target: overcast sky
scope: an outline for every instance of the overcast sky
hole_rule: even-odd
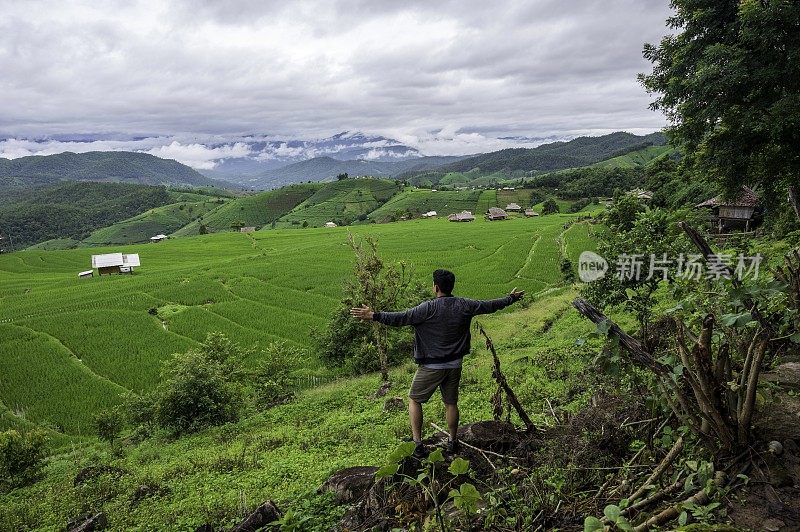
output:
[[[644,42],[657,42],[666,31],[664,22],[669,13],[668,0],[625,0],[435,1],[329,0],[314,2],[249,0],[218,2],[149,1],[51,2],[0,0],[0,134],[31,138],[56,134],[111,133],[185,139],[226,138],[251,133],[297,138],[323,137],[346,129],[391,136],[431,154],[484,151],[515,141],[498,141],[495,137],[600,134],[621,129],[640,134],[662,128],[665,118],[647,109],[650,98],[636,81],[636,73],[650,69],[640,54]]]

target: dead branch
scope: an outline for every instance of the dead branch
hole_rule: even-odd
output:
[[[573,306],[585,317],[596,324],[607,323],[609,327],[608,334],[615,337],[619,340],[620,344],[631,356],[633,362],[650,369],[660,376],[666,376],[671,373],[671,369],[664,364],[658,361],[647,351],[644,348],[640,342],[623,331],[619,326],[608,318],[587,301],[579,298],[573,301]]]
[[[683,478],[681,478],[672,484],[646,498],[639,501],[629,506],[622,510],[622,514],[626,516],[630,515],[667,498],[682,487],[683,487],[685,482]]]
[[[765,355],[769,341],[769,336],[761,341],[755,351],[751,368],[749,372],[749,378],[747,384],[746,397],[738,416],[738,443],[743,446],[746,445],[749,439],[751,423],[754,409],[757,386],[761,370],[761,365]]]
[[[673,446],[665,457],[654,470],[651,475],[647,478],[635,492],[628,497],[629,502],[633,502],[644,494],[648,487],[660,477],[675,460],[682,450],[684,441],[682,436],[676,440]]]
[[[653,528],[661,526],[678,517],[683,509],[684,506],[689,504],[702,505],[706,504],[709,500],[709,495],[704,488],[700,490],[690,497],[678,504],[671,506],[634,528],[634,532],[645,532]],[[722,471],[718,471],[715,476],[714,483],[717,489],[723,487],[726,479],[725,475]]]
[[[493,359],[493,368],[492,375],[499,387],[503,389],[509,401],[514,408],[525,425],[527,430],[534,430],[535,426],[517,398],[515,393],[508,383],[506,378],[500,368],[500,361],[492,341],[482,326],[476,322],[476,327],[479,332],[485,339],[487,349],[492,353]]]

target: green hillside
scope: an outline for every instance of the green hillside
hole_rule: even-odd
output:
[[[222,200],[216,200],[212,198],[197,195],[200,201],[185,201],[155,208],[131,218],[97,230],[82,241],[84,244],[95,245],[105,245],[124,244],[148,242],[150,237],[160,234],[165,234],[169,235],[212,210],[220,208]]]
[[[217,209],[202,216],[201,220],[193,221],[182,228],[174,231],[174,236],[186,236],[200,234],[200,223],[204,224],[209,232],[223,232],[232,230],[232,224],[238,223],[259,228],[267,226],[290,211],[320,188],[317,184],[294,185],[271,191],[241,197],[223,204]]]
[[[304,226],[319,227],[331,221],[341,225],[346,225],[365,217],[396,194],[402,189],[402,185],[395,180],[365,179],[347,179],[326,184],[317,190],[308,198],[278,220],[278,227]]]
[[[675,152],[674,148],[668,145],[654,145],[602,161],[593,164],[592,166],[607,168],[632,168],[641,167],[647,164],[654,159],[664,154]]]
[[[369,215],[369,219],[381,222],[396,220],[405,215],[413,217],[432,210],[436,211],[440,215],[444,215],[465,210],[474,211],[481,191],[436,191],[429,189],[419,189],[409,187],[393,197]]]

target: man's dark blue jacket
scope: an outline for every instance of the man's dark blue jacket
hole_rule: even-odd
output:
[[[397,312],[374,312],[373,320],[389,326],[401,326],[410,325],[415,328],[414,359],[417,364],[434,364],[460,359],[469,352],[471,339],[470,328],[472,317],[477,315],[493,313],[514,303],[515,299],[510,295],[505,297],[491,300],[475,300],[452,296],[444,296],[426,301],[408,310]]]

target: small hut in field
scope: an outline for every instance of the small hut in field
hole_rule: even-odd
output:
[[[241,227],[240,230],[241,233],[251,233],[256,231],[256,228],[252,226],[247,226],[245,227]]]
[[[475,220],[475,216],[469,211],[463,211],[460,213],[453,213],[448,216],[448,220],[452,222],[469,222]]]
[[[507,214],[504,210],[497,207],[490,207],[486,215],[487,220],[492,221],[500,220],[504,220],[508,218]]]
[[[337,224],[333,222],[329,221],[324,224],[324,227],[329,228],[333,228],[337,227]]]
[[[152,244],[153,243],[157,243],[168,238],[167,235],[163,234],[159,234],[149,238]]]
[[[525,216],[528,217],[536,217],[540,215],[532,209],[529,208],[524,211]]]
[[[510,212],[519,212],[522,210],[520,206],[516,203],[509,203],[506,207],[505,211]]]
[[[140,266],[140,259],[138,254],[134,254],[112,253],[113,254],[92,255],[92,269],[98,269],[99,275],[117,273],[133,273],[133,268]]]
[[[435,217],[437,216],[437,212],[434,210],[421,214],[423,215],[420,215],[424,218],[428,218]]]
[[[698,204],[696,208],[709,208],[709,217],[712,225],[718,233],[723,233],[728,230],[742,229],[748,233],[761,218],[761,202],[755,192],[747,186],[742,186],[738,194],[733,199],[726,199],[721,195]]]

